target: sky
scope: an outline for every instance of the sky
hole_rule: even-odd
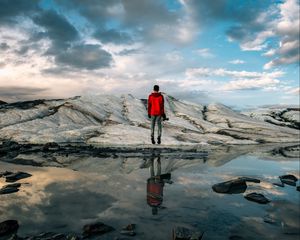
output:
[[[299,6],[300,0],[212,0],[208,1],[188,0],[13,0],[0,0],[0,100],[10,102],[43,98],[64,98],[82,95],[105,94],[131,94],[139,98],[147,98],[154,84],[158,84],[162,92],[181,99],[198,103],[218,102],[235,107],[247,107],[276,104],[299,104]]]

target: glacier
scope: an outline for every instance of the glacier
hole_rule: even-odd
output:
[[[49,142],[66,143],[78,143],[97,144],[105,146],[115,145],[150,145],[150,122],[147,116],[147,100],[136,98],[130,94],[124,94],[119,96],[111,95],[96,95],[78,96],[66,99],[40,100],[11,103],[1,103],[0,108],[0,141],[8,140],[25,143],[41,144]],[[295,109],[281,109],[279,113],[267,109],[248,112],[238,112],[224,105],[217,103],[212,103],[204,105],[186,102],[165,94],[165,111],[170,120],[163,123],[162,145],[167,146],[197,145],[244,144],[277,143],[286,143],[299,142],[299,111]]]

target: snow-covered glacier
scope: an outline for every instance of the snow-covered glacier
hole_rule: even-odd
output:
[[[11,140],[19,142],[36,143],[56,142],[60,143],[67,142],[94,143],[106,145],[131,145],[150,144],[150,122],[147,117],[146,100],[136,98],[129,94],[120,96],[106,95],[80,96],[66,99],[27,101],[0,105],[0,141]],[[295,109],[285,111],[280,116],[284,117],[286,123],[290,118],[292,123],[278,124],[279,118],[272,121],[265,121],[269,119],[257,114],[243,114],[221,104],[212,103],[207,105],[200,105],[179,100],[165,94],[165,105],[166,113],[170,120],[163,122],[163,129],[162,144],[168,145],[227,144],[246,144],[299,142],[299,118],[295,117]],[[294,123],[298,121],[298,125]]]

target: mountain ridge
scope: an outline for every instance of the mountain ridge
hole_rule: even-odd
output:
[[[150,122],[147,116],[146,99],[138,99],[130,94],[124,94],[120,96],[108,95],[78,96],[66,99],[59,99],[47,100],[43,99],[30,101],[11,103],[0,105],[0,140],[13,140],[19,142],[39,143],[52,142],[73,142],[96,143],[112,145],[119,144],[150,144]],[[171,145],[220,144],[253,144],[273,142],[298,142],[299,129],[291,128],[291,123],[285,117],[286,125],[283,121],[280,126],[271,122],[267,122],[263,119],[240,113],[222,104],[216,103],[202,105],[179,100],[171,96],[165,95],[165,111],[170,120],[163,122],[163,144]],[[292,115],[291,122],[296,121]]]

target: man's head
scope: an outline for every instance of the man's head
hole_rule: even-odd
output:
[[[159,90],[159,86],[158,85],[154,85],[153,90],[156,92],[160,91]]]

